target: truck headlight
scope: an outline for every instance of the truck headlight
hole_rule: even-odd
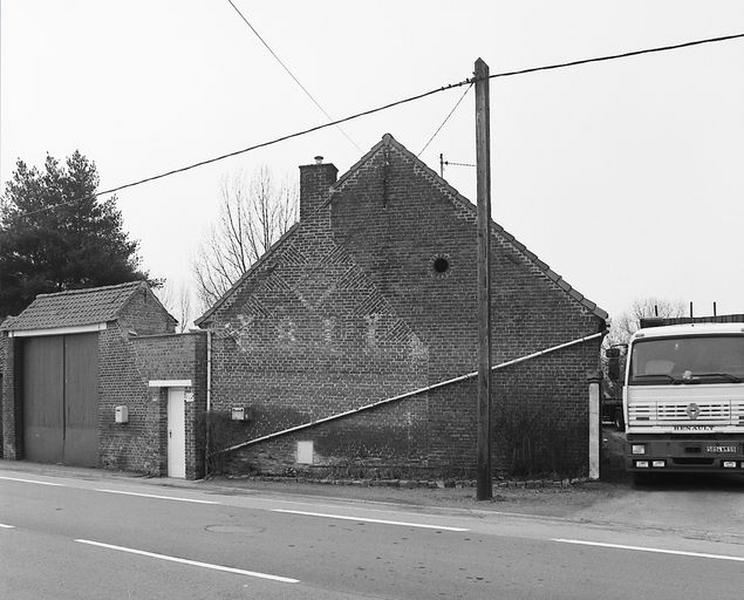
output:
[[[644,455],[646,451],[645,449],[645,445],[643,444],[633,444],[631,448],[632,454],[635,455]]]

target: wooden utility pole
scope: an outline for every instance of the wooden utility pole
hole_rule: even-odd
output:
[[[477,500],[487,500],[492,498],[491,452],[491,334],[490,311],[490,222],[491,215],[490,186],[490,141],[489,68],[480,57],[475,63],[476,143],[477,197],[477,277],[478,299],[478,381],[477,418]]]

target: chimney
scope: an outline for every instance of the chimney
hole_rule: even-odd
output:
[[[337,180],[337,169],[332,163],[323,163],[323,156],[315,156],[315,164],[300,166],[300,221],[304,221],[318,209],[329,198],[329,189]]]

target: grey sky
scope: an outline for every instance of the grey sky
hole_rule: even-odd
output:
[[[697,313],[708,312],[714,299],[720,312],[744,312],[744,279],[741,275],[744,174],[744,40],[491,82],[493,217],[586,296],[614,314],[636,298],[650,295],[695,302]],[[279,66],[225,0],[93,1],[3,0],[1,14],[1,132],[0,179],[8,180],[17,157],[39,165],[47,152],[62,158],[77,148],[97,163],[103,187],[111,187],[324,122],[324,117]],[[474,60],[481,56],[494,72],[744,31],[744,3],[739,1],[495,2],[253,2],[235,0],[250,21],[330,114],[339,117],[470,77]],[[343,172],[362,155],[338,130],[328,130],[117,194],[128,232],[141,241],[143,262],[152,274],[178,282],[190,280],[190,263],[199,240],[215,213],[222,177],[268,165],[278,177],[296,177],[297,167],[320,153]],[[345,131],[366,151],[387,132],[417,153],[463,92],[461,88],[345,125]],[[421,157],[436,170],[440,151],[451,161],[474,162],[473,92]],[[475,201],[475,170],[451,166],[444,175],[463,194]]]

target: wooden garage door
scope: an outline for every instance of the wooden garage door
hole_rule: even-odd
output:
[[[26,458],[33,461],[61,463],[82,466],[94,466],[98,464],[97,407],[97,377],[98,363],[97,332],[62,336],[49,336],[26,339],[24,351],[24,441]]]
[[[24,398],[23,412],[25,457],[29,460],[43,462],[63,462],[64,407],[63,398],[64,364],[63,360],[64,338],[60,336],[49,336],[25,339],[23,356],[24,364],[23,378]]]

